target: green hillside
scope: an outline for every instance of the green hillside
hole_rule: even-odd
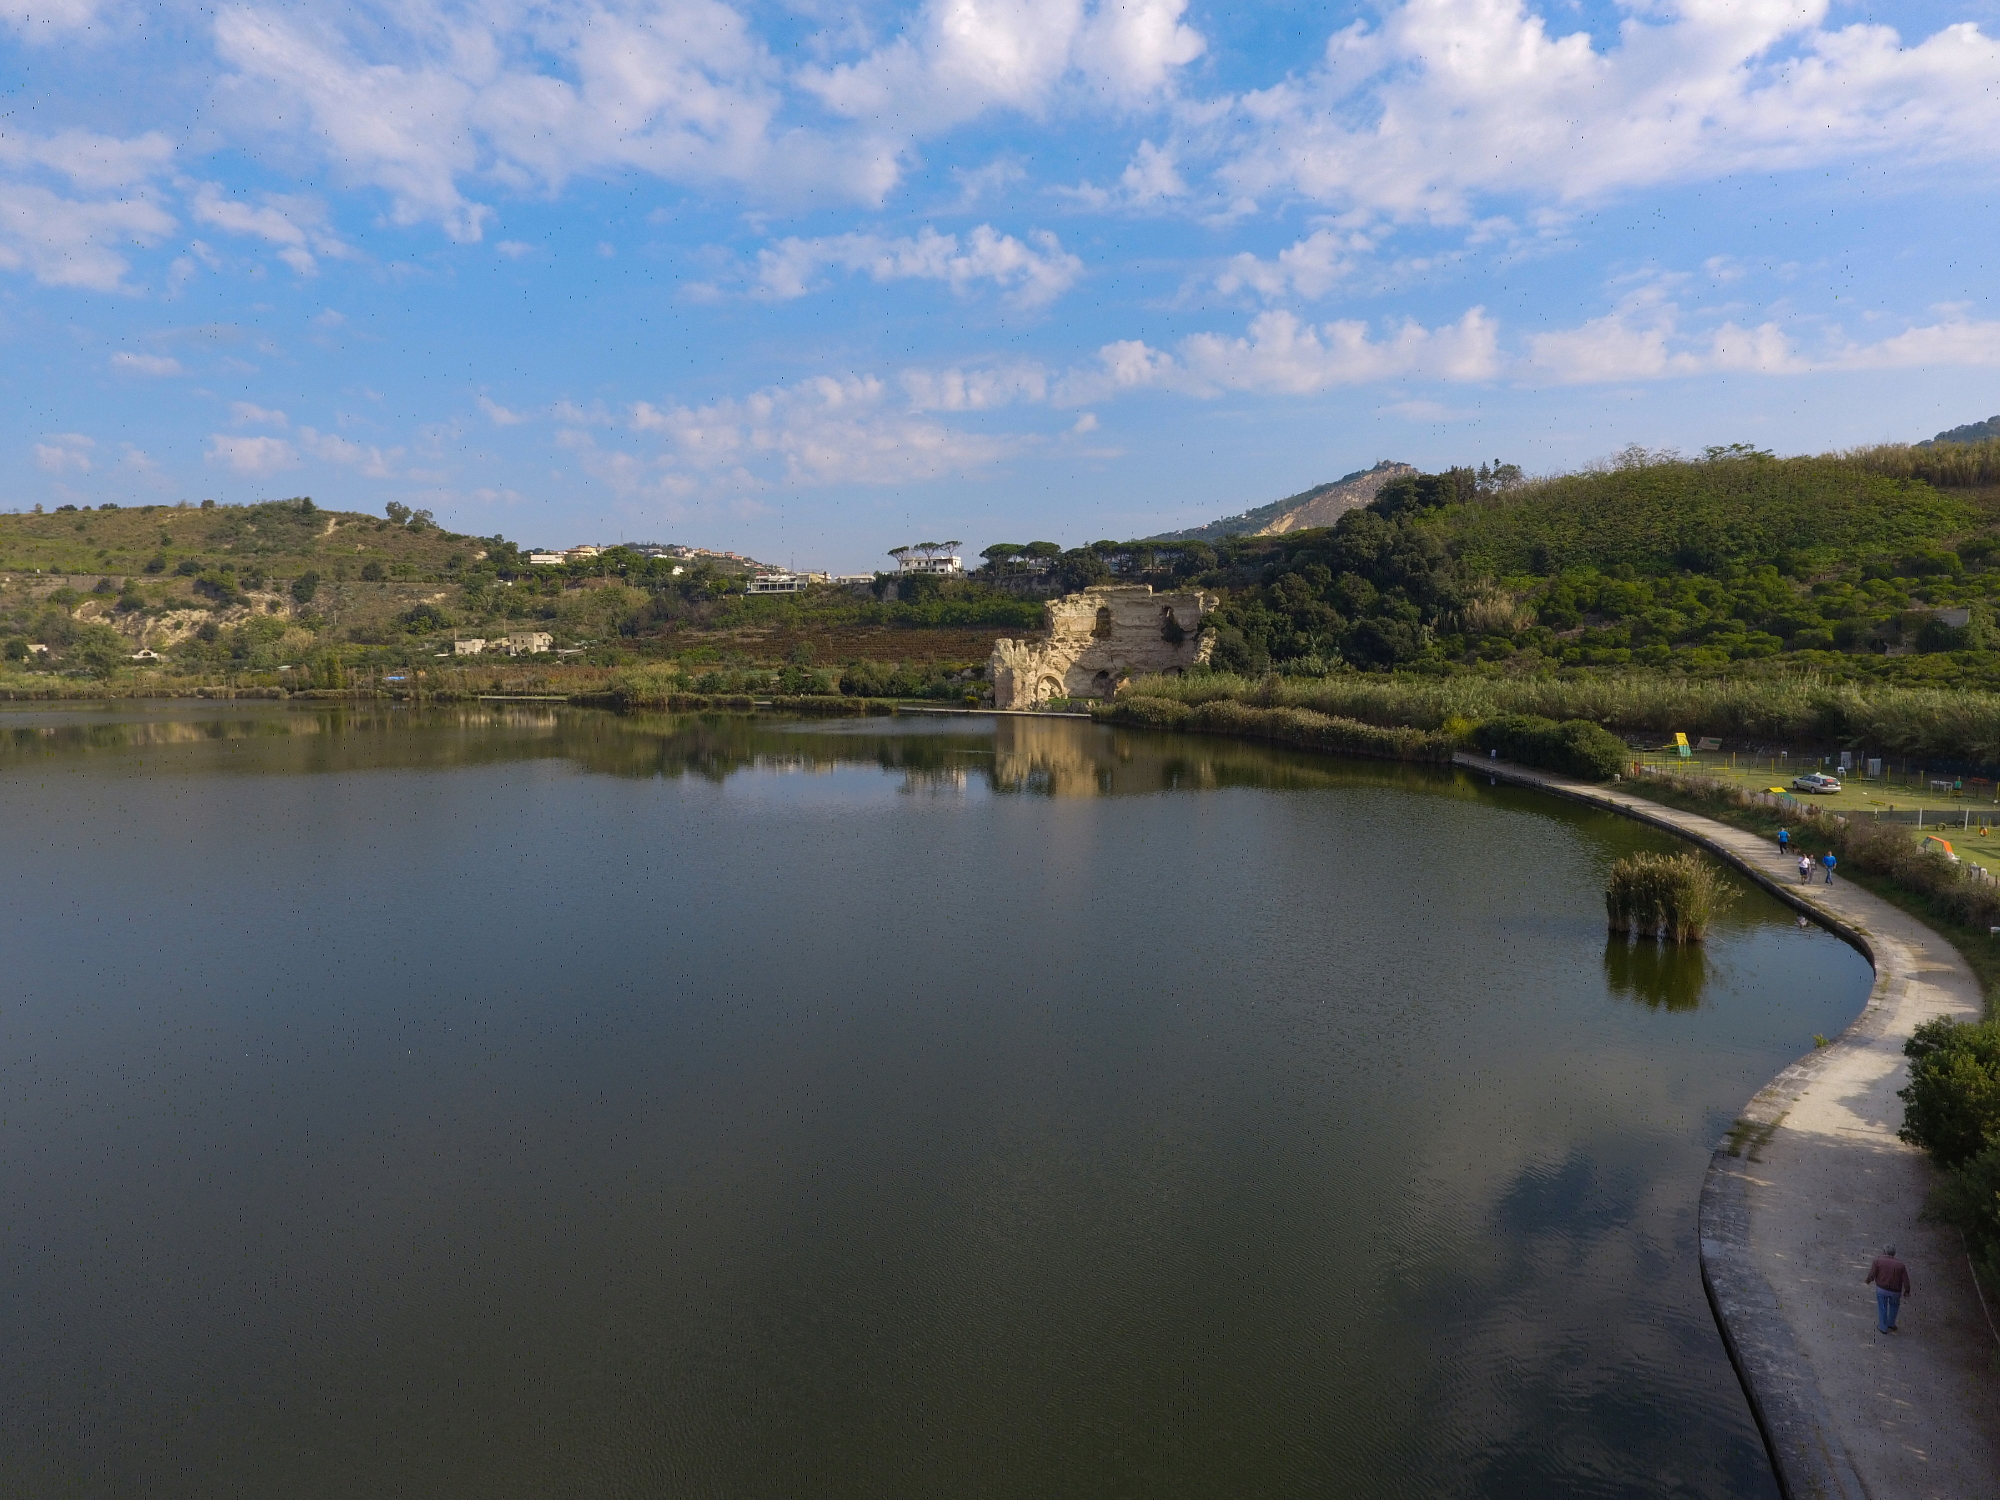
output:
[[[1877,449],[1785,460],[1737,444],[1694,459],[1633,452],[1602,468],[1522,483],[1507,469],[1458,470],[1391,481],[1371,505],[1321,530],[1209,541],[1102,543],[1054,559],[1054,574],[1069,586],[1118,575],[1163,583],[1195,581],[1219,591],[1214,662],[1228,671],[1313,676],[1338,670],[1532,672],[1571,668],[1654,668],[1686,673],[1808,669],[1824,676],[2000,687],[2000,442]]]
[[[231,564],[289,580],[311,570],[328,577],[356,576],[373,563],[389,577],[412,579],[444,575],[473,564],[491,549],[512,550],[501,538],[481,539],[457,535],[431,524],[426,516],[405,512],[401,519],[322,509],[303,498],[243,506],[195,505],[85,508],[64,507],[51,513],[0,513],[0,572],[159,576],[192,561],[199,570]]]

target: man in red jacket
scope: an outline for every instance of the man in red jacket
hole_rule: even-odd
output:
[[[1873,1261],[1864,1283],[1875,1285],[1878,1310],[1878,1331],[1887,1334],[1895,1332],[1901,1298],[1912,1290],[1911,1280],[1906,1266],[1896,1255],[1896,1247],[1890,1244]]]

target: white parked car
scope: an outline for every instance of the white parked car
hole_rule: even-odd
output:
[[[1795,790],[1816,794],[1834,794],[1842,791],[1842,783],[1835,777],[1822,773],[1805,773],[1793,780],[1792,785]]]

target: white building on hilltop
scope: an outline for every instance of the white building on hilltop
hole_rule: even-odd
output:
[[[953,550],[961,544],[953,540],[944,542],[923,542],[890,550],[889,555],[897,559],[899,573],[949,576],[963,574],[962,558]]]

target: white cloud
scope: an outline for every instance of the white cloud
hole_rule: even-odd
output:
[[[15,172],[38,168],[63,175],[80,191],[99,192],[136,186],[156,177],[166,169],[175,151],[171,141],[156,131],[133,137],[117,137],[80,129],[68,129],[45,137],[15,132],[0,135],[0,166]]]
[[[838,114],[862,120],[894,119],[918,135],[971,119],[997,107],[1038,113],[1072,70],[1110,100],[1128,107],[1171,92],[1176,71],[1199,56],[1206,46],[1200,35],[1181,22],[1186,0],[1103,0],[1089,12],[1079,0],[928,0],[911,29],[857,62],[802,71],[799,82]]]
[[[231,233],[261,238],[278,247],[278,257],[300,275],[313,275],[318,270],[315,255],[339,258],[353,253],[327,226],[326,206],[313,197],[265,193],[256,205],[225,197],[219,183],[200,182],[188,208],[197,221]]]
[[[513,426],[523,424],[529,420],[528,416],[513,411],[491,400],[488,396],[481,394],[477,399],[477,403],[483,413],[497,426]]]
[[[208,462],[224,466],[241,475],[252,477],[265,477],[298,464],[298,452],[289,441],[277,437],[211,434],[206,457]]]
[[[1366,231],[1322,228],[1282,251],[1271,261],[1246,253],[1234,256],[1216,280],[1216,288],[1228,295],[1246,289],[1272,300],[1293,296],[1316,301],[1353,274],[1363,255],[1374,248],[1374,237]]]
[[[1317,71],[1235,101],[1236,142],[1224,178],[1243,193],[1294,192],[1316,200],[1371,208],[1404,219],[1463,222],[1481,195],[1512,193],[1566,203],[1637,187],[1891,154],[1901,161],[1991,159],[2000,154],[2000,43],[1964,22],[1910,45],[1880,24],[1824,29],[1829,0],[1689,0],[1632,7],[1614,46],[1599,50],[1585,31],[1558,37],[1522,0],[1410,0],[1386,13],[1376,30],[1359,21],[1332,36]]]
[[[1460,382],[1490,380],[1502,371],[1497,324],[1478,306],[1455,322],[1431,330],[1409,320],[1376,337],[1365,323],[1351,320],[1315,325],[1284,311],[1267,311],[1253,319],[1244,338],[1202,333],[1184,338],[1173,353],[1153,349],[1139,341],[1120,341],[1101,348],[1096,365],[1070,372],[1053,386],[1052,397],[1060,404],[1081,405],[1137,389],[1155,388],[1204,397],[1233,391],[1303,396],[1335,387],[1409,378],[1426,378]]]
[[[231,405],[231,421],[237,425],[251,425],[272,426],[282,429],[289,427],[289,418],[285,412],[277,409],[265,408],[251,402],[237,401]]]
[[[37,466],[52,474],[89,473],[94,466],[91,454],[96,446],[94,440],[82,433],[54,434],[46,442],[33,445]]]
[[[310,427],[301,427],[299,431],[300,446],[309,456],[355,469],[365,477],[379,479],[395,477],[393,464],[402,457],[405,450],[399,447],[385,451],[377,447],[359,444],[332,434],[321,433]]]
[[[17,27],[25,40],[36,42],[52,40],[59,34],[88,26],[102,7],[102,0],[0,0],[0,20]]]
[[[1179,171],[1177,150],[1172,146],[1157,146],[1150,140],[1141,140],[1114,189],[1099,188],[1087,180],[1072,188],[1058,188],[1059,193],[1097,211],[1143,208],[1168,200],[1186,197],[1188,188]]]
[[[496,252],[509,259],[517,260],[532,253],[534,247],[524,242],[508,240],[502,240],[495,245]]]
[[[985,369],[907,370],[899,377],[912,411],[979,411],[996,409],[1018,403],[1039,403],[1047,399],[1049,384],[1047,372],[1038,364],[1023,363]]]
[[[43,284],[101,291],[123,291],[129,263],[121,250],[133,244],[152,245],[173,229],[175,220],[146,196],[92,201],[66,198],[38,184],[0,181],[0,268],[27,271]]]
[[[1064,250],[1054,233],[1030,230],[1027,243],[981,224],[964,239],[927,228],[914,237],[888,238],[862,233],[815,239],[788,238],[758,253],[757,285],[763,295],[784,300],[808,294],[823,270],[839,269],[868,274],[879,283],[910,279],[940,281],[963,293],[975,282],[987,281],[1004,290],[1018,306],[1041,306],[1058,297],[1083,274],[1082,260]]]
[[[664,446],[644,473],[671,481],[683,493],[696,475],[715,487],[762,490],[777,484],[820,486],[847,483],[888,484],[931,479],[988,466],[1021,446],[1018,439],[963,432],[890,403],[888,385],[874,376],[820,377],[698,407],[634,405],[630,423],[632,431],[655,438]],[[585,432],[572,431],[567,443],[580,451],[601,452]],[[640,470],[625,467],[626,482],[636,484]]]
[[[1183,21],[1186,0],[926,0],[902,32],[854,61],[787,70],[740,8],[719,0],[550,0],[531,6],[500,0],[445,0],[405,7],[286,9],[264,0],[221,7],[213,31],[227,73],[221,95],[242,126],[299,132],[313,143],[344,180],[386,192],[396,222],[435,221],[461,241],[481,238],[491,210],[474,196],[480,183],[551,194],[574,176],[637,171],[689,185],[745,187],[764,197],[880,203],[920,138],[996,108],[1042,113],[1066,84],[1079,84],[1116,109],[1135,108],[1172,95],[1177,72],[1203,52],[1203,39]],[[813,125],[791,124],[786,112],[804,101]],[[866,36],[859,20],[845,33]]]
[[[234,73],[229,90],[245,123],[298,119],[345,179],[387,192],[396,222],[436,221],[460,241],[481,239],[490,209],[466,196],[462,183],[479,176],[520,190],[554,192],[575,175],[635,170],[690,184],[738,184],[773,193],[832,193],[850,200],[876,201],[895,180],[897,146],[782,127],[779,69],[739,12],[718,0],[553,0],[524,15],[505,5],[375,11],[343,33],[333,12],[284,16],[267,7],[232,6],[217,14],[217,50]]]
[[[128,291],[126,253],[133,245],[151,246],[173,230],[176,221],[159,205],[149,180],[167,168],[174,146],[158,132],[125,138],[72,129],[45,136],[16,131],[0,132],[0,267],[26,271],[44,284],[104,291]],[[55,178],[66,181],[67,191],[49,185]]]
[[[1735,372],[1780,375],[1921,368],[1992,368],[2000,365],[2000,322],[1952,317],[1938,323],[1915,326],[1873,342],[1855,342],[1834,328],[1809,341],[1769,320],[1747,328],[1732,320],[1707,328],[1685,331],[1686,313],[1668,294],[1669,283],[1655,283],[1627,295],[1613,311],[1574,328],[1532,336],[1516,374],[1528,384],[1615,383]]]
[[[110,357],[109,364],[112,369],[122,372],[156,377],[177,375],[185,373],[179,361],[171,357],[124,351],[119,351]]]

